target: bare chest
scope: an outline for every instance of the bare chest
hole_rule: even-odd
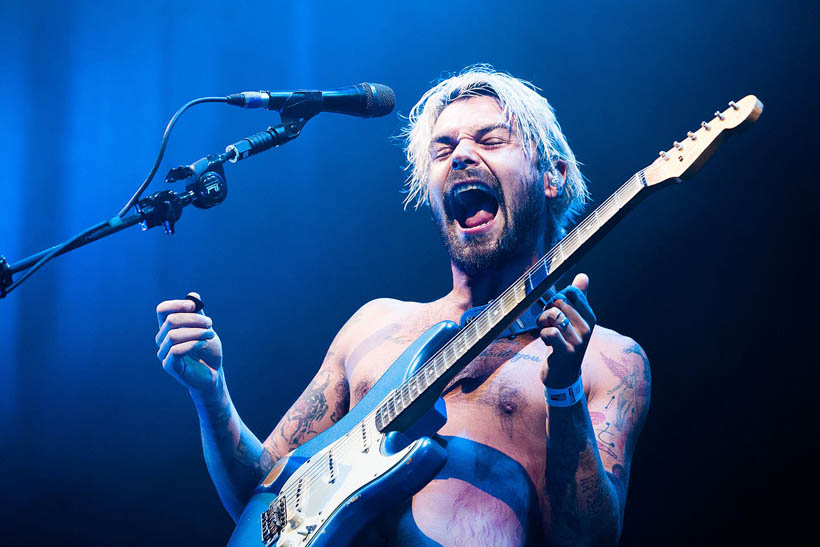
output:
[[[523,465],[534,479],[543,467],[543,448],[545,440],[545,407],[540,372],[550,350],[536,336],[525,334],[512,339],[499,339],[455,376],[443,393],[449,420],[439,433],[469,439],[492,447],[505,453]],[[388,324],[361,341],[347,356],[346,370],[351,392],[351,406],[358,402],[410,344],[428,327],[425,323],[410,328],[397,324]]]

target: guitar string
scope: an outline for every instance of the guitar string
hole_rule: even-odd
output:
[[[298,488],[306,489],[315,484],[318,479],[324,476],[329,453],[347,452],[354,438],[358,441],[358,435],[348,435],[360,427],[364,421],[369,433],[372,433],[370,425],[366,422],[371,422],[375,427],[375,420],[369,420],[375,413],[375,409],[369,413],[353,427],[341,438],[328,445],[328,449],[312,462],[301,476],[291,475],[286,482],[292,483],[289,487],[285,487],[277,494],[278,498],[284,495],[286,502],[286,506],[290,505],[289,501],[293,500],[293,496]],[[372,448],[375,444],[372,440],[370,444]],[[314,459],[314,456],[308,459]]]
[[[277,496],[284,495],[286,506],[290,504],[288,498],[292,498],[298,488],[307,489],[323,476],[329,460],[329,454],[343,452],[347,452],[354,437],[358,441],[358,436],[351,433],[360,428],[363,422],[368,431],[374,430],[381,433],[375,426],[375,419],[370,420],[378,411],[387,406],[384,402],[377,406],[353,427],[341,438],[328,445],[328,450],[315,460],[301,476],[292,475],[288,480],[292,486],[284,488]],[[517,287],[542,267],[546,268],[558,254],[565,255],[562,245],[572,239],[574,233],[582,246],[585,241],[581,241],[580,234],[582,230],[588,230],[592,224],[600,222],[598,212],[608,208],[615,201],[620,201],[620,193],[639,180],[640,172],[647,173],[651,166],[636,173],[580,223],[543,257],[496,299],[494,303],[481,313],[476,319],[485,314],[489,325],[489,310],[512,292],[517,294]],[[398,391],[401,395],[408,394],[410,381],[415,379],[428,369],[435,366],[435,360],[451,345],[455,346],[455,338],[466,330],[466,327],[444,346],[401,385],[387,396],[386,401],[395,396]],[[631,196],[622,204],[618,204],[618,211],[635,196]],[[638,192],[644,187],[641,183]],[[577,250],[571,250],[570,255]],[[514,300],[519,298],[514,294]],[[503,302],[500,306],[503,312]],[[531,291],[524,296],[530,295]]]
[[[504,307],[503,302],[511,293],[517,293],[517,288],[528,279],[531,279],[531,275],[542,268],[546,268],[558,254],[564,255],[563,244],[570,241],[574,236],[579,242],[579,248],[585,241],[581,240],[581,231],[588,231],[591,225],[600,221],[600,217],[597,213],[609,208],[614,202],[620,202],[620,193],[636,182],[640,184],[639,179],[641,172],[645,174],[652,167],[650,166],[638,172],[631,177],[617,190],[581,222],[544,256],[529,269],[521,277],[506,290],[485,310],[480,314],[475,319],[471,324],[477,324],[480,319],[485,318],[489,326],[491,313],[497,313],[496,303],[502,302],[499,307],[504,311]],[[410,381],[426,373],[428,368],[437,367],[434,362],[442,354],[453,346],[454,354],[457,354],[456,339],[469,328],[467,326],[455,335],[451,341],[446,344],[433,356],[427,360],[425,364],[405,382],[398,388],[401,392],[402,397],[409,393],[410,385]],[[621,204],[619,203],[618,211],[635,196],[631,196]],[[517,301],[516,304],[524,299],[518,300],[517,294],[513,294],[513,299]],[[643,184],[637,189],[638,193],[643,188]],[[525,293],[525,299],[532,291]],[[577,249],[570,251],[571,256]],[[451,365],[445,367],[445,371],[450,368]],[[379,407],[386,406],[385,402]],[[478,334],[478,340],[482,335]],[[562,264],[566,259],[565,257]]]
[[[550,275],[548,261],[550,265],[559,251],[563,258],[562,263],[566,261],[563,249],[563,243],[570,240],[574,233],[576,238],[580,242],[579,247],[587,240],[581,241],[580,237],[581,229],[587,230],[595,222],[600,222],[598,212],[602,211],[612,205],[612,201],[620,201],[619,194],[631,184],[639,180],[641,173],[645,174],[656,174],[662,169],[654,167],[654,163],[649,166],[641,170],[629,179],[608,198],[569,233],[541,259],[534,265],[522,276],[498,297],[495,302],[476,317],[476,321],[485,315],[488,325],[490,324],[489,311],[494,306],[496,302],[502,302],[500,306],[502,311],[504,311],[503,301],[513,290],[513,298],[516,302],[513,307],[522,301],[533,292],[534,288],[520,300],[518,300],[517,291],[520,283],[525,283],[524,286],[526,290],[525,278],[531,282],[531,275],[544,266],[547,278]],[[401,396],[409,392],[410,382],[432,367],[437,367],[435,362],[452,344],[454,351],[458,351],[455,347],[456,340],[462,333],[466,332],[466,327],[455,335],[451,341],[447,343],[438,351],[407,380],[400,385],[396,390],[391,391],[386,399],[394,397],[397,390]],[[335,448],[338,450],[346,450],[349,446],[349,441],[355,436],[358,440],[358,435],[347,436],[360,427],[363,423],[367,431],[371,431],[371,425],[368,420],[378,412],[387,407],[385,402],[377,406],[352,428],[340,439],[329,445],[329,448]],[[309,477],[308,485],[312,484],[318,476],[323,474],[317,462],[312,465],[304,475]],[[645,187],[645,183],[642,182],[635,195],[629,197],[623,204],[618,203],[618,208],[615,214],[619,211]],[[291,497],[296,486],[292,486],[285,495],[287,506],[287,499],[290,494]],[[327,461],[327,455],[333,450],[328,450],[319,461],[322,462]],[[372,430],[381,433],[375,426],[375,417],[372,423]],[[321,472],[309,475],[311,468]],[[570,251],[570,255],[578,250],[577,249]],[[304,477],[300,477],[301,482],[305,482]],[[286,482],[291,482],[293,475]],[[453,365],[446,366],[445,371]],[[610,221],[611,217],[603,223]],[[479,340],[482,335],[478,335]],[[300,481],[294,481],[298,484]],[[283,493],[280,492],[277,497]],[[376,445],[372,441],[371,444]]]
[[[563,245],[575,237],[582,244],[581,233],[588,230],[592,224],[600,222],[599,212],[607,209],[615,202],[620,202],[619,194],[637,181],[641,172],[632,176],[614,193],[581,222],[542,258],[512,285],[511,289],[517,293],[517,288],[525,279],[531,279],[531,275],[544,266],[546,272],[547,260],[551,264],[553,259],[559,254],[564,255]],[[330,450],[325,452],[310,465],[303,475],[294,480],[291,487],[284,492],[286,500],[298,489],[300,481],[303,488],[313,485],[317,478],[325,474],[325,468],[329,462],[328,454],[334,451],[346,451],[351,437],[347,435],[360,426],[361,421],[349,433],[329,446]],[[446,350],[449,345],[456,345],[454,340],[452,344],[447,344],[396,390],[392,391],[386,398],[387,403],[382,403],[367,415],[363,421],[371,417],[374,413],[390,404],[390,400],[398,394],[402,399],[402,404],[406,395],[413,396],[409,392],[412,379],[418,386],[418,378],[422,373],[426,374],[429,369],[435,365],[435,359]],[[495,302],[502,302],[500,306],[503,310],[503,300],[511,293],[509,288],[497,298]],[[489,314],[485,312],[487,317],[489,325]],[[497,313],[498,309],[493,309],[493,313]],[[514,299],[519,300],[516,293]]]
[[[498,313],[497,304],[501,309],[503,316],[507,313],[504,309],[504,301],[512,292],[513,298],[516,302],[513,307],[522,301],[535,290],[532,284],[532,274],[543,267],[545,271],[545,280],[550,274],[549,267],[559,252],[562,257],[561,263],[566,261],[565,253],[563,247],[564,242],[569,242],[574,236],[579,242],[578,248],[587,241],[580,238],[581,232],[589,229],[592,224],[600,222],[599,211],[603,211],[612,205],[613,200],[619,202],[618,207],[613,216],[638,194],[647,184],[641,182],[634,195],[628,197],[624,203],[620,203],[620,193],[639,180],[641,174],[655,175],[662,170],[653,163],[632,176],[606,200],[572,230],[555,246],[507,289],[470,324],[476,323],[483,317],[490,326],[490,310],[494,313]],[[453,349],[453,354],[457,355],[457,339],[466,331],[467,327],[461,330],[412,375],[396,389],[390,392],[385,401],[377,406],[341,438],[329,445],[330,450],[325,452],[318,462],[312,464],[296,484],[308,482],[308,486],[315,482],[316,478],[324,474],[322,467],[318,464],[328,461],[328,456],[334,449],[343,451],[348,449],[351,441],[355,436],[358,440],[358,435],[350,435],[353,431],[359,428],[363,423],[367,431],[373,430],[377,433],[382,433],[375,426],[375,418],[369,423],[370,418],[380,411],[386,410],[390,399],[395,397],[397,392],[402,398],[402,404],[404,395],[409,394],[411,381],[416,381],[422,373],[426,374],[430,368],[437,369],[436,360],[449,349]],[[526,290],[526,280],[530,280],[531,291],[527,292],[522,300],[518,300],[517,292],[521,282]],[[292,494],[297,486],[292,486],[285,495],[287,506],[287,497]],[[471,343],[471,347],[483,336],[478,333],[476,342]],[[453,363],[445,366],[445,371],[451,367]],[[610,221],[612,216],[604,221],[603,225]],[[489,327],[488,332],[500,322]],[[570,251],[570,255],[578,250],[574,249]],[[291,482],[293,475],[286,482]],[[463,354],[456,358],[457,361]],[[314,470],[313,475],[310,470]],[[422,390],[427,389],[429,385]],[[433,371],[438,374],[437,370]]]
[[[570,242],[574,237],[578,242],[578,248],[587,240],[582,240],[581,233],[589,230],[592,225],[600,222],[599,212],[605,211],[611,207],[614,202],[620,202],[620,194],[640,179],[641,172],[645,174],[646,170],[641,170],[628,179],[621,187],[591,213],[541,259],[505,291],[472,322],[477,326],[472,329],[472,335],[476,337],[476,341],[468,344],[471,348],[482,336],[487,335],[476,331],[480,320],[484,319],[490,330],[501,321],[491,324],[490,316],[502,312],[502,320],[506,315],[505,302],[513,292],[514,307],[534,291],[527,292],[525,283],[525,296],[519,300],[517,294],[519,285],[527,280],[531,281],[529,286],[533,288],[531,276],[543,267],[546,273],[545,277],[549,275],[548,267],[559,253],[566,260],[563,246],[565,242]],[[450,369],[455,361],[461,358],[464,354],[459,355],[457,346],[459,341],[465,343],[463,339],[469,337],[467,326],[458,333],[405,382],[397,390],[403,406],[405,397],[410,395],[411,403],[414,399],[410,389],[414,381],[418,390],[423,392],[429,385],[422,389],[418,389],[418,378],[428,372],[431,367],[435,367],[434,377],[439,375],[437,360],[441,361],[439,356],[450,349],[456,357],[454,362],[449,365],[445,364],[444,371]],[[634,197],[633,195],[621,203],[613,215]],[[388,400],[380,406],[387,407],[388,417],[390,413],[389,405],[392,401]],[[393,401],[394,406],[400,406],[397,401]],[[643,188],[641,184],[635,195]],[[574,253],[577,249],[571,249],[570,254]],[[444,363],[448,362],[445,354]]]

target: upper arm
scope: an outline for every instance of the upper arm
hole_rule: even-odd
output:
[[[603,466],[615,483],[623,498],[626,493],[631,459],[648,411],[650,396],[650,372],[648,360],[643,350],[634,340],[609,332],[607,342],[590,349],[595,352],[591,357],[595,362],[594,382],[590,389],[588,408]]]
[[[307,387],[282,418],[264,443],[264,447],[268,450],[275,461],[330,427],[337,422],[349,411],[350,389],[345,370],[345,359],[352,341],[367,324],[366,318],[379,306],[379,301],[373,301],[363,306],[346,322],[333,341],[320,368]]]

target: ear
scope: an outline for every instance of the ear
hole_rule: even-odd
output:
[[[544,173],[544,182],[545,194],[549,200],[556,197],[560,194],[566,180],[567,166],[563,160],[557,159],[554,162],[551,168]]]

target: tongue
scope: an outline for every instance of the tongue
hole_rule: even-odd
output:
[[[472,228],[489,222],[495,217],[492,213],[484,209],[480,209],[464,220],[464,228]]]

